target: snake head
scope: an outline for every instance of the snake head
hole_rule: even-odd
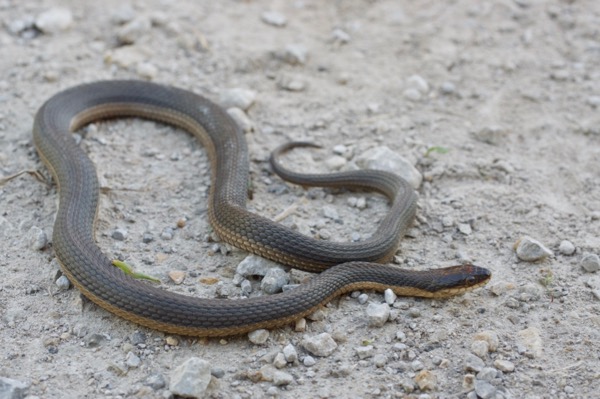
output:
[[[436,293],[436,296],[443,297],[457,295],[485,285],[491,278],[492,274],[488,269],[471,264],[465,264],[463,265],[453,266],[442,269],[438,269],[441,273],[436,283],[439,288]]]

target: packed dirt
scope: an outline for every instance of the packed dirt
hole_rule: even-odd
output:
[[[189,396],[223,398],[281,397],[286,398],[598,398],[600,387],[600,279],[597,272],[600,247],[600,1],[497,0],[490,2],[413,2],[389,0],[301,1],[35,1],[0,0],[0,179],[25,171],[41,173],[42,182],[32,173],[21,174],[0,184],[0,398],[169,398],[181,393],[177,368],[193,357],[209,361],[208,384]],[[36,152],[31,135],[34,113],[52,94],[81,83],[117,78],[149,80],[194,91],[226,106],[245,108],[232,111],[245,129],[250,152],[253,197],[247,207],[269,218],[283,217],[282,223],[314,236],[335,241],[359,240],[371,234],[387,210],[386,199],[374,193],[306,189],[285,183],[272,173],[267,160],[271,151],[284,142],[303,138],[323,145],[321,150],[298,149],[284,159],[290,169],[326,172],[354,168],[362,154],[384,146],[411,162],[422,175],[417,222],[401,244],[394,263],[415,270],[448,266],[469,261],[492,270],[493,277],[488,286],[448,300],[401,298],[391,301],[391,316],[381,327],[371,325],[368,306],[385,302],[383,293],[368,291],[340,297],[302,325],[284,326],[257,337],[197,338],[175,336],[144,328],[101,309],[61,279],[51,242],[58,190]],[[234,282],[237,266],[248,254],[217,242],[205,215],[211,168],[204,148],[186,132],[142,119],[92,123],[75,136],[97,165],[102,191],[96,230],[99,245],[108,256],[125,260],[138,271],[160,278],[160,288],[195,296],[240,298],[243,290]],[[320,335],[336,345],[329,354],[316,355],[307,342]],[[537,261],[523,261],[515,246],[528,241]],[[309,274],[291,270],[291,283],[303,283]],[[260,295],[260,279],[249,279],[253,296]]]

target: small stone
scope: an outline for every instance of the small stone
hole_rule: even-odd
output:
[[[312,321],[321,321],[325,319],[326,318],[326,314],[324,310],[321,308],[319,309],[307,316],[308,319]]]
[[[227,112],[232,118],[243,132],[246,133],[251,132],[255,130],[255,125],[245,112],[242,109],[235,107],[231,108],[227,108]]]
[[[264,329],[259,329],[248,333],[248,337],[250,341],[251,342],[258,345],[263,344],[266,342],[269,337],[270,334],[268,330]]]
[[[499,281],[499,282],[495,284],[490,287],[490,291],[494,294],[498,296],[502,295],[508,292],[508,291],[515,290],[517,286],[513,283],[508,282],[504,281]]]
[[[384,354],[378,354],[373,357],[373,363],[377,368],[381,368],[385,366],[387,364],[388,360],[387,356]]]
[[[136,15],[135,11],[130,4],[125,3],[118,6],[112,11],[111,15],[111,19],[114,23],[118,25],[122,25],[134,19]]]
[[[55,283],[60,290],[63,291],[68,290],[70,287],[70,282],[66,276],[65,275],[61,275],[55,282]]]
[[[138,64],[139,63],[144,62],[147,57],[148,50],[146,48],[142,48],[135,45],[126,45],[107,52],[104,57],[105,62],[110,64],[114,64],[123,68],[128,68]]]
[[[491,367],[484,367],[477,375],[477,379],[481,380],[490,381],[491,381],[497,377],[498,372],[495,368]]]
[[[130,351],[130,352],[127,353],[126,358],[125,364],[126,364],[128,368],[137,368],[141,365],[141,360],[137,355]]]
[[[280,268],[272,268],[267,271],[261,282],[261,288],[265,293],[270,294],[274,294],[281,291],[283,286],[289,284],[289,276],[287,272]]]
[[[479,131],[475,132],[474,137],[478,140],[484,143],[492,145],[500,145],[508,134],[508,130],[500,126],[491,125],[493,126],[482,127]]]
[[[471,346],[471,350],[474,354],[483,359],[487,356],[489,350],[489,346],[488,342],[480,340],[476,340],[472,342]]]
[[[173,336],[167,336],[165,340],[165,343],[169,346],[170,346],[174,347],[179,345],[179,339]]]
[[[118,228],[114,230],[111,235],[112,238],[118,241],[124,241],[127,237],[128,233],[126,229],[125,229]]]
[[[284,27],[287,23],[287,18],[282,14],[278,12],[274,11],[266,11],[261,14],[261,20],[267,24],[270,25],[277,27]]]
[[[403,94],[406,99],[413,101],[418,101],[422,98],[422,94],[418,90],[413,88],[409,88],[409,89],[404,90]]]
[[[65,8],[52,8],[38,15],[35,20],[35,26],[44,33],[57,33],[66,30],[72,26],[73,18],[71,11]]]
[[[390,314],[390,306],[386,303],[378,304],[374,303],[370,303],[367,308],[366,312],[369,323],[370,326],[377,327],[382,327],[386,323],[389,318]]]
[[[305,90],[307,86],[307,83],[299,78],[286,75],[282,75],[277,81],[277,85],[280,89],[287,90],[293,92],[300,92]]]
[[[600,96],[590,96],[585,102],[593,108],[597,108],[600,107]]]
[[[168,274],[169,278],[177,285],[178,285],[182,284],[186,277],[186,273],[183,271],[179,271],[176,270],[168,272]]]
[[[469,223],[459,223],[458,226],[458,231],[463,234],[465,235],[469,235],[472,233],[472,229]]]
[[[358,303],[360,304],[364,304],[368,301],[369,297],[368,294],[364,293],[361,293],[357,298]]]
[[[166,240],[168,241],[173,239],[175,233],[173,228],[169,227],[165,227],[167,228],[164,228],[160,235],[161,239]]]
[[[275,386],[285,386],[291,384],[294,380],[293,376],[286,372],[277,370],[273,375],[273,379],[272,381]]]
[[[245,279],[240,283],[240,287],[243,294],[248,295],[252,292],[252,285],[250,281],[246,279]]]
[[[247,89],[241,88],[232,88],[221,92],[219,103],[226,109],[235,107],[246,111],[253,105],[257,95],[255,91]]]
[[[570,256],[571,255],[575,252],[576,248],[575,248],[574,244],[567,240],[562,240],[559,246],[559,252],[564,255]]]
[[[142,332],[136,331],[131,337],[131,344],[134,345],[144,344],[147,338],[146,334],[145,334]]]
[[[147,244],[148,243],[152,242],[154,240],[154,236],[149,232],[145,232],[144,234],[143,232],[142,242]]]
[[[249,255],[241,261],[238,265],[235,272],[244,277],[257,276],[264,277],[271,268],[278,268],[283,270],[283,267],[276,263],[254,255]]]
[[[284,61],[291,65],[302,65],[306,63],[308,59],[308,49],[304,45],[298,44],[290,44],[285,47],[282,57]]]
[[[529,328],[519,331],[517,335],[518,335],[521,346],[522,344],[528,350],[533,357],[538,358],[542,356],[543,350],[543,344],[541,336],[539,330],[535,327],[529,327]]]
[[[414,379],[418,386],[420,390],[424,391],[429,390],[431,391],[436,389],[437,383],[437,379],[436,375],[432,372],[428,370],[421,370],[415,377]]]
[[[515,365],[511,362],[507,360],[500,359],[496,359],[494,362],[494,367],[503,372],[508,373],[513,372],[515,369]]]
[[[529,262],[533,262],[538,261],[545,258],[549,256],[553,256],[553,252],[547,248],[542,244],[538,241],[528,236],[524,236],[515,243],[516,253],[519,259]]]
[[[30,244],[30,247],[34,250],[41,250],[46,247],[48,243],[48,239],[46,233],[40,228],[36,226],[32,226],[29,230],[27,234],[27,239]]]
[[[488,382],[486,381],[480,380],[476,380],[474,385],[475,387],[475,394],[476,392],[478,398],[483,399],[487,399],[494,398],[496,394],[496,388]]]
[[[497,351],[499,344],[499,339],[498,335],[495,331],[489,330],[485,330],[475,334],[473,339],[475,341],[479,340],[487,342],[489,352],[493,352]]]
[[[468,354],[465,358],[465,363],[464,367],[466,371],[473,371],[478,372],[482,370],[485,366],[485,364],[483,360],[477,356],[472,354]]]
[[[326,205],[322,207],[322,212],[323,216],[329,219],[334,220],[339,220],[340,218],[336,208],[332,206]]]
[[[455,93],[456,89],[456,86],[451,82],[445,82],[441,85],[440,90],[443,93],[441,94],[449,95]]]
[[[337,28],[332,31],[332,37],[334,41],[341,44],[345,44],[351,41],[351,36],[345,31],[341,29]]]
[[[293,344],[287,344],[283,349],[283,353],[287,362],[292,363],[298,360],[298,355],[296,349]]]
[[[283,353],[279,352],[275,357],[274,361],[273,359],[273,364],[276,368],[280,369],[286,366],[287,364],[287,362]]]
[[[225,370],[221,368],[215,367],[216,368],[212,368],[211,373],[212,376],[216,378],[223,378],[225,374]]]
[[[305,337],[302,342],[302,346],[310,353],[313,355],[321,357],[326,357],[330,355],[334,352],[337,347],[337,343],[333,339],[330,334],[326,333],[322,333],[315,336]]]
[[[179,366],[171,373],[169,389],[172,394],[185,397],[202,398],[205,396],[206,390],[211,379],[211,368],[209,362],[197,357],[191,357]]]
[[[30,384],[17,380],[5,377],[0,377],[0,398],[13,399],[20,399],[25,397]]]
[[[418,188],[423,180],[421,173],[409,161],[386,146],[380,146],[369,149],[356,158],[356,164],[363,169],[372,169],[388,171],[396,174],[403,178],[410,183],[413,188]]]
[[[587,272],[590,273],[600,270],[600,258],[598,255],[594,254],[588,254],[584,255],[580,263],[582,268]]]
[[[107,341],[107,337],[105,335],[93,333],[93,334],[88,335],[85,339],[86,346],[90,348],[96,348],[100,346],[105,342]]]
[[[316,360],[311,356],[305,356],[303,360],[303,362],[304,366],[309,367],[311,367],[315,365],[316,364]]]
[[[307,322],[305,318],[302,318],[296,321],[294,331],[299,332],[304,332],[306,329]]]
[[[277,387],[273,386],[272,386],[268,388],[266,393],[268,397],[269,396],[275,397],[279,396],[279,390]]]
[[[397,295],[389,288],[384,291],[384,298],[386,303],[390,306],[392,306],[396,300],[397,299]]]
[[[121,44],[132,44],[142,37],[148,34],[151,28],[151,22],[149,18],[145,16],[141,16],[135,18],[121,26],[116,32],[117,38]]]
[[[153,64],[146,62],[141,62],[143,63],[139,63],[136,67],[136,72],[140,77],[151,80],[157,77],[158,73],[158,68]]]
[[[325,164],[329,170],[336,171],[342,169],[347,163],[347,162],[346,158],[342,157],[343,156],[334,155],[325,160]]]
[[[161,374],[159,373],[155,373],[157,374],[152,374],[148,376],[144,382],[144,385],[149,386],[153,389],[155,390],[159,390],[165,387],[166,385],[165,377]]]
[[[412,88],[417,90],[421,93],[424,94],[428,93],[429,89],[429,85],[425,79],[419,75],[411,75],[407,80],[406,84],[408,88]]]
[[[357,354],[359,359],[365,359],[373,356],[374,348],[372,345],[366,345],[368,346],[364,346],[356,347],[355,350]]]

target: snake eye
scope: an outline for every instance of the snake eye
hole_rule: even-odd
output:
[[[467,286],[471,286],[475,284],[476,280],[474,276],[468,276],[465,280],[465,282]]]

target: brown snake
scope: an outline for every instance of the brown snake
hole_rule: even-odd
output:
[[[158,330],[186,335],[219,336],[238,334],[261,328],[272,328],[291,322],[311,313],[334,297],[353,290],[392,288],[397,294],[437,298],[458,294],[486,284],[491,275],[487,269],[469,265],[422,271],[410,271],[371,262],[386,262],[393,256],[401,238],[414,219],[416,208],[416,197],[411,187],[402,179],[388,172],[367,170],[320,175],[295,173],[285,169],[272,157],[273,169],[287,180],[303,185],[364,188],[379,191],[391,200],[390,210],[374,234],[364,241],[344,243],[316,240],[246,210],[249,164],[246,142],[240,129],[224,110],[205,98],[185,90],[139,81],[106,81],[77,86],[56,94],[41,107],[36,116],[33,131],[35,146],[59,186],[59,204],[53,234],[53,247],[63,271],[74,285],[95,303],[124,318]],[[147,118],[171,124],[193,133],[206,147],[212,166],[208,211],[210,223],[223,241],[250,252],[293,267],[313,272],[323,272],[298,288],[276,295],[237,300],[195,298],[165,291],[130,277],[114,266],[95,243],[94,228],[98,204],[99,188],[94,165],[72,137],[72,132],[91,122],[102,119],[127,116]],[[279,149],[274,155],[298,145],[312,145],[305,143],[292,143]]]

